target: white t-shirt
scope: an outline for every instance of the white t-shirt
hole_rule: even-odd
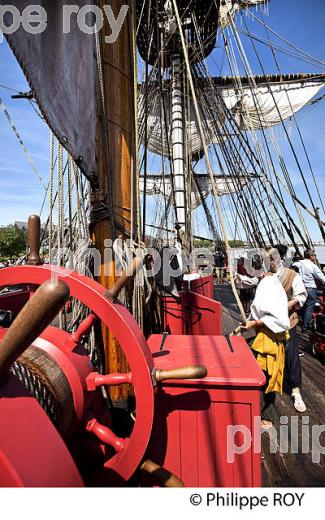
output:
[[[266,276],[257,286],[255,298],[251,306],[250,320],[260,320],[271,330],[275,333],[279,333],[284,332],[290,329],[290,323],[288,311],[288,303],[287,296],[279,279],[273,276]]]
[[[316,279],[325,285],[325,275],[321,271],[318,266],[309,259],[304,259],[292,264],[299,269],[299,273],[306,288],[309,289],[316,288]]]

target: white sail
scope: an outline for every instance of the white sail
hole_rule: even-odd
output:
[[[247,85],[236,88],[232,85],[228,87],[220,86],[204,86],[204,95],[199,92],[200,110],[203,116],[204,124],[205,139],[208,146],[214,143],[218,143],[220,139],[226,139],[222,132],[223,124],[229,112],[233,114],[240,130],[256,130],[273,126],[287,120],[304,107],[323,87],[325,83],[318,80],[303,79],[295,81],[283,81],[275,83],[259,85],[254,88]],[[151,152],[168,156],[169,152],[168,142],[171,143],[170,110],[170,97],[168,93],[164,97],[164,102],[167,124],[161,123],[162,101],[159,92],[152,93],[153,102],[149,108],[148,123],[148,147]],[[203,148],[199,131],[195,119],[194,110],[191,110],[191,116],[186,125],[188,147],[193,155],[200,154]],[[139,92],[139,113],[144,115],[144,98],[140,85]],[[167,125],[168,138],[167,140],[165,129]],[[221,97],[217,99],[216,90]]]
[[[162,195],[169,199],[172,193],[172,178],[169,176],[162,177],[161,175],[148,175],[145,181],[145,177],[140,177],[140,190],[143,194],[145,190],[147,196]],[[217,191],[220,196],[228,195],[233,193],[237,193],[243,189],[252,179],[251,175],[243,176],[236,176],[236,179],[226,176],[215,176],[215,180]],[[209,177],[206,175],[197,175],[196,178],[199,184],[200,192],[194,180],[193,183],[191,198],[191,208],[194,209],[198,207],[202,204],[201,194],[205,200],[211,191],[211,183]]]
[[[222,96],[227,108],[231,110],[235,117],[238,124],[242,130],[255,130],[272,126],[280,123],[288,119],[310,102],[313,97],[323,88],[324,84],[314,81],[306,83],[299,82],[291,83],[283,83],[261,86],[251,89],[249,87],[237,90],[233,89],[223,89]]]

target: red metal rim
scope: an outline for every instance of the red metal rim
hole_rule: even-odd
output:
[[[128,311],[123,305],[109,301],[105,296],[106,289],[94,280],[71,271],[46,265],[41,267],[25,266],[4,269],[0,270],[0,287],[24,284],[32,284],[38,286],[55,276],[65,282],[70,288],[71,296],[77,299],[91,309],[100,320],[105,323],[120,344],[126,356],[133,375],[133,382],[137,404],[137,416],[134,427],[128,443],[126,449],[117,454],[104,465],[114,471],[123,479],[127,480],[131,477],[141,461],[148,444],[152,428],[154,409],[154,393],[151,374],[154,367],[153,360],[146,341],[137,323]]]

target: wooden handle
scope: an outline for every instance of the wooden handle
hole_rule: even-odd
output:
[[[196,366],[191,366],[173,369],[171,370],[157,370],[155,375],[156,377],[156,381],[159,382],[166,380],[181,379],[199,379],[203,378],[207,376],[207,368],[202,365],[194,365]]]
[[[142,464],[141,469],[156,479],[159,484],[163,487],[171,488],[178,487],[184,487],[183,481],[173,474],[167,470],[150,460],[147,460]]]
[[[39,215],[31,215],[28,220],[28,237],[29,253],[27,261],[27,265],[41,265],[40,252],[40,235],[41,223]]]
[[[69,297],[70,292],[68,287],[63,281],[53,281],[49,280],[39,287],[33,296],[26,304],[20,312],[9,329],[5,337],[0,343],[0,376],[6,375],[12,364],[33,342],[39,335],[52,321]]]
[[[111,301],[115,301],[118,297],[118,296],[122,289],[126,286],[129,281],[133,279],[139,270],[143,267],[143,263],[144,259],[141,257],[137,257],[133,259],[131,264],[128,268],[115,283],[114,286],[107,291],[106,295]]]

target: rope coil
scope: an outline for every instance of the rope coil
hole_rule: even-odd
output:
[[[16,377],[24,386],[29,393],[35,398],[53,423],[56,425],[58,424],[59,415],[58,406],[55,398],[47,386],[32,370],[22,363],[14,362],[9,372]]]

